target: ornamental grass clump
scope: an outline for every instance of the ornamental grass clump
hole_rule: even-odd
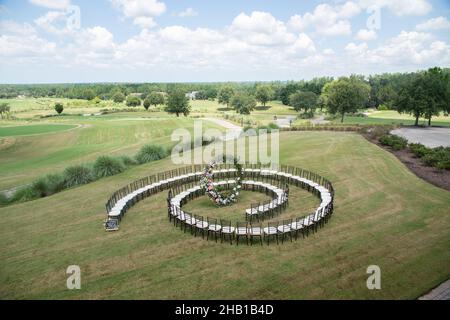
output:
[[[73,165],[75,166],[68,167],[65,169],[63,175],[64,175],[65,187],[68,188],[75,186],[80,185],[86,184],[93,181],[94,180],[94,176],[91,169],[89,167],[82,165]]]
[[[138,163],[141,164],[158,160],[164,158],[168,155],[166,148],[165,150],[162,146],[156,145],[148,144],[143,146],[137,154],[135,158]]]
[[[126,168],[122,161],[119,159],[109,156],[101,156],[96,159],[96,160],[93,166],[93,172],[94,176],[98,178],[110,176],[123,172]]]

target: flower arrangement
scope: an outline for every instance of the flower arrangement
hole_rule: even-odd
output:
[[[241,188],[242,166],[239,164],[237,159],[234,159],[234,165],[238,173],[236,179],[236,185],[232,188],[231,193],[226,196],[222,194],[216,189],[214,185],[213,174],[213,170],[216,165],[216,161],[212,161],[207,167],[206,165],[204,173],[200,181],[200,186],[215,204],[219,206],[224,206],[229,205],[237,201]]]

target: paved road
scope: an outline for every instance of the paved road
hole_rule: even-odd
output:
[[[294,122],[296,118],[295,116],[287,116],[284,118],[278,118],[278,116],[276,121],[275,119],[275,123],[279,126],[277,127],[284,128],[289,128],[291,120]]]
[[[207,117],[209,118],[201,118],[204,120],[210,121],[215,123],[227,129],[226,133],[222,138],[223,141],[233,140],[239,138],[243,130],[243,128],[235,124],[225,120],[217,118],[211,118]]]
[[[432,290],[427,294],[419,298],[419,300],[450,300],[450,279],[449,279],[434,289]]]
[[[428,147],[434,148],[439,146],[450,147],[450,128],[402,128],[396,129],[391,131],[391,133],[405,138],[411,143],[420,143]]]
[[[312,119],[311,122],[312,124],[317,125],[326,124],[330,122],[331,121],[325,120],[325,116],[323,115],[321,115],[316,118]]]

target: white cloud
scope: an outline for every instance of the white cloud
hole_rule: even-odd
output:
[[[420,15],[424,15],[430,12],[433,6],[426,0],[394,0],[396,1],[388,0],[360,0],[359,5],[363,8],[374,7],[383,8],[387,8],[393,13],[398,16]]]
[[[346,74],[371,70],[414,70],[430,65],[448,66],[450,62],[450,49],[447,43],[436,38],[430,33],[414,31],[410,32],[403,31],[374,48],[375,43],[367,41],[375,36],[368,30],[359,30],[354,40],[346,45],[343,50],[336,50],[333,42],[321,40],[313,41],[314,36],[346,34],[351,28],[348,17],[357,14],[357,8],[350,3],[337,6],[322,7],[307,15],[292,17],[288,22],[279,20],[268,12],[241,13],[231,20],[228,26],[220,29],[206,28],[194,28],[178,25],[155,27],[154,16],[130,16],[129,20],[143,28],[139,33],[123,41],[117,40],[107,28],[100,26],[79,29],[55,43],[40,37],[36,26],[53,33],[58,32],[51,28],[58,25],[60,16],[52,11],[37,19],[36,25],[5,21],[0,21],[0,55],[7,59],[0,59],[0,66],[11,65],[35,66],[41,62],[50,67],[62,66],[75,69],[88,67],[116,70],[119,78],[125,75],[151,75],[155,81],[170,80],[173,75],[185,74],[187,81],[192,74],[192,80],[211,79],[240,79],[248,74],[248,80],[260,78],[269,79],[296,78],[309,76]],[[326,28],[320,30],[320,24],[326,24]],[[331,20],[327,22],[327,14]],[[293,27],[294,21],[298,28]]]
[[[187,7],[187,9],[183,11],[178,14],[179,17],[193,17],[198,15],[198,12],[194,10],[195,9],[189,7],[188,9]]]
[[[63,11],[49,11],[44,15],[40,17],[35,20],[35,24],[47,32],[52,34],[59,35],[66,35],[72,33],[73,31],[72,29],[68,28],[67,23],[67,14]]]
[[[367,52],[368,48],[368,46],[366,43],[356,44],[352,42],[346,45],[345,50],[351,54],[352,55],[361,55]]]
[[[103,27],[95,26],[95,27],[84,29],[80,34],[78,41],[79,43],[94,49],[98,49],[102,50],[107,49],[114,49],[115,45],[113,39],[113,34]]]
[[[166,5],[162,2],[157,1],[159,0],[110,0],[116,8],[120,9],[123,13],[125,17],[131,17],[133,18],[145,16],[158,16],[162,14],[166,11]]]
[[[136,17],[135,19],[134,17],[133,23],[144,29],[145,28],[152,28],[156,26],[156,22],[154,21],[153,17]]]
[[[351,34],[351,25],[348,19],[358,15],[361,11],[360,7],[355,2],[349,1],[342,5],[332,6],[328,4],[320,4],[316,6],[313,12],[307,12],[302,16],[297,14],[292,16],[288,22],[288,26],[294,30],[299,31],[305,30],[309,27],[314,27],[317,34],[327,36],[332,36],[347,35]]]
[[[138,26],[142,28],[150,28],[156,26],[156,23],[153,18],[162,14],[166,11],[166,5],[162,2],[157,1],[159,0],[110,0],[115,8],[121,11],[126,18],[133,18],[133,23]]]
[[[8,62],[13,62],[13,60],[24,58],[30,60],[46,58],[51,58],[51,55],[55,53],[56,43],[50,42],[35,35],[24,36],[22,35],[0,35],[0,56],[4,57],[8,57]]]
[[[450,47],[446,42],[435,40],[432,34],[412,31],[412,32],[401,31],[399,35],[390,39],[380,46],[374,49],[369,49],[366,43],[359,44],[349,43],[344,49],[354,58],[359,59],[359,62],[365,64],[372,63],[382,65],[385,67],[391,65],[402,66],[439,65],[448,65],[450,62]]]
[[[417,25],[416,29],[421,31],[432,30],[449,29],[450,27],[450,21],[445,17],[441,16],[439,17],[433,18],[426,21]]]
[[[377,38],[377,33],[373,30],[363,29],[361,29],[357,32],[356,39],[365,41],[372,40]]]
[[[29,0],[32,4],[43,7],[51,9],[57,9],[62,10],[60,9],[65,9],[70,6],[71,2],[70,0]]]
[[[29,23],[25,23],[21,24],[14,21],[8,20],[2,20],[4,21],[0,21],[0,33],[3,34],[12,34],[25,36],[35,34],[36,32],[35,28],[31,25]]]
[[[284,23],[274,18],[271,14],[266,12],[255,11],[248,15],[241,13],[236,17],[235,17],[231,25],[230,30],[234,35],[242,40],[254,45],[277,45],[296,42],[296,35],[288,31]]]
[[[317,31],[320,35],[329,36],[333,36],[350,35],[352,31],[351,30],[351,25],[349,21],[345,20],[340,20],[335,23],[326,27],[320,28],[317,29]]]

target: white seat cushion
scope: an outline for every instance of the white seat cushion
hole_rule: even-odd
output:
[[[216,224],[210,224],[208,227],[209,230],[214,231],[220,231],[220,230],[222,227],[220,225]]]
[[[264,233],[270,235],[276,234],[278,233],[276,228],[274,227],[265,227],[263,230]]]
[[[236,230],[235,229],[234,227],[227,226],[223,226],[222,229],[222,233],[232,233]]]

